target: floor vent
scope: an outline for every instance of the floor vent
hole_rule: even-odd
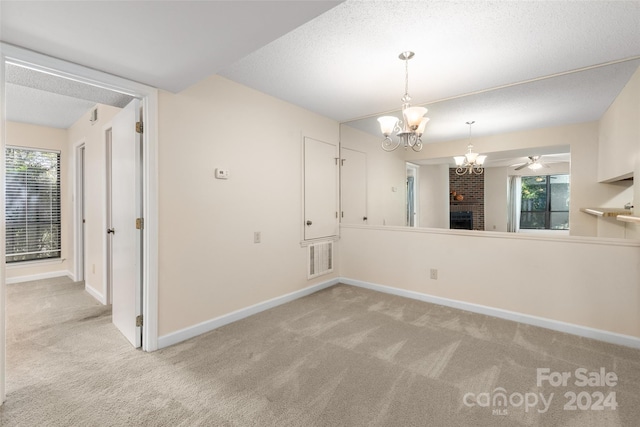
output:
[[[329,273],[333,271],[333,241],[321,242],[312,244],[308,246],[308,279],[310,279]]]

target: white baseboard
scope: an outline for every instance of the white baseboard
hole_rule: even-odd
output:
[[[158,337],[158,349],[164,348],[197,336],[215,329],[258,313],[311,294],[339,283],[341,282],[336,278],[310,286],[306,288],[250,306],[180,330],[163,336]]]
[[[47,279],[59,277],[68,277],[73,281],[72,275],[69,271],[63,270],[59,270],[61,271],[56,271],[44,273],[29,275],[6,278],[5,283],[8,284],[12,284],[26,282],[30,281]]]
[[[99,302],[103,305],[106,305],[106,299],[104,295],[93,288],[91,287],[85,282],[85,291],[93,297]]]
[[[588,338],[633,348],[640,349],[640,338],[635,337],[564,322],[535,316],[467,302],[434,296],[417,292],[346,278],[339,278],[339,282],[350,285],[431,303],[468,311],[531,325]]]

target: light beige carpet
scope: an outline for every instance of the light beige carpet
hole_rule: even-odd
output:
[[[224,327],[194,339],[154,353],[133,350],[112,324],[108,308],[102,307],[83,291],[82,285],[60,280],[8,285],[8,398],[0,410],[0,426],[457,426],[638,426],[640,421],[640,351],[439,306],[342,285],[334,287]],[[576,386],[583,376],[580,370],[614,372],[618,378],[614,386]],[[537,368],[546,369],[552,381],[569,372],[566,385],[537,384]],[[618,405],[613,409],[612,392]]]

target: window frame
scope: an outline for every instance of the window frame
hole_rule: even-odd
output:
[[[534,175],[522,176],[521,180],[528,178],[534,178],[543,177],[545,180],[545,189],[546,193],[545,208],[544,210],[522,210],[522,202],[520,202],[520,212],[519,229],[526,230],[550,230],[567,231],[571,228],[569,224],[566,228],[551,228],[551,214],[554,213],[563,212],[570,213],[570,207],[568,206],[566,210],[552,210],[551,203],[552,199],[551,192],[551,177],[566,176],[568,180],[568,184],[570,185],[570,174],[564,173],[555,173],[557,174],[539,175]],[[523,226],[523,222],[522,220],[527,213],[544,213],[544,228],[535,228]],[[522,196],[522,183],[520,186],[521,200]]]
[[[61,179],[62,155],[61,150],[46,149],[34,147],[7,145],[4,150],[5,162],[4,166],[5,182],[5,219],[6,235],[5,246],[5,262],[7,266],[48,261],[54,261],[62,259],[62,196]],[[14,236],[10,233],[9,221],[10,216],[8,210],[12,204],[8,201],[11,193],[7,178],[9,174],[8,163],[10,157],[8,154],[9,150],[18,150],[24,152],[56,154],[55,170],[56,178],[55,184],[51,185],[51,191],[56,202],[52,204],[50,209],[45,211],[49,217],[49,229],[55,228],[55,234],[52,238],[54,245],[46,250],[22,252],[16,252],[7,245],[16,240]],[[43,210],[35,210],[29,217],[29,212],[26,213],[24,219],[25,227],[29,228],[29,224],[39,224],[40,226],[48,221],[36,220],[33,219],[33,213],[40,214]],[[27,247],[30,245],[29,237],[25,237]],[[28,205],[29,190],[28,189],[25,198]],[[35,183],[35,179],[28,182]]]

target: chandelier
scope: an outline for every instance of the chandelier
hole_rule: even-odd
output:
[[[473,174],[481,174],[484,172],[483,165],[487,156],[473,152],[473,146],[471,143],[471,127],[476,121],[470,121],[465,123],[469,126],[469,144],[467,147],[467,153],[463,156],[453,156],[456,164],[456,175]]]
[[[396,116],[384,116],[377,119],[380,125],[381,131],[385,138],[382,142],[382,148],[386,151],[393,151],[402,144],[405,148],[410,147],[417,152],[421,151],[423,147],[421,137],[424,132],[427,123],[430,119],[424,116],[428,110],[423,107],[411,107],[410,102],[411,98],[408,93],[408,61],[414,56],[414,52],[406,51],[399,54],[399,59],[405,60],[405,94],[401,99],[402,103],[402,114],[404,121],[399,120]],[[393,133],[396,133],[397,138],[395,141],[389,136]]]

